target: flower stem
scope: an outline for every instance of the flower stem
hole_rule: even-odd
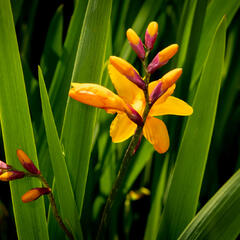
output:
[[[130,142],[123,159],[115,182],[114,183],[111,191],[109,195],[105,206],[103,212],[98,231],[96,240],[99,240],[104,238],[103,233],[104,235],[106,225],[108,224],[110,218],[111,212],[112,206],[113,208],[114,201],[118,196],[121,191],[125,176],[130,165],[132,156],[135,152],[136,147],[137,147],[142,136],[142,134],[143,126],[138,126]],[[151,107],[149,100],[148,86],[151,74],[147,72],[147,58],[149,54],[150,50],[147,50],[144,60],[141,61],[145,72],[145,85],[146,87],[144,91],[145,101],[146,103],[144,111],[142,118],[143,118],[143,122],[144,124],[146,120]]]
[[[103,238],[103,234],[105,229],[105,227],[109,221],[109,219],[111,211],[114,201],[117,197],[121,190],[122,185],[129,166],[131,161],[130,161],[134,151],[142,134],[142,127],[138,126],[134,136],[133,136],[125,154],[123,159],[115,182],[109,195],[105,206],[104,209],[100,224],[97,235],[97,240],[99,240]]]
[[[72,234],[68,229],[63,222],[61,217],[58,212],[55,200],[53,195],[51,191],[48,195],[49,200],[52,208],[53,213],[56,219],[60,226],[64,231],[68,237],[69,239],[73,240],[74,238]],[[50,188],[45,178],[40,174],[39,176],[38,174],[38,177],[41,181],[44,186],[48,188]]]

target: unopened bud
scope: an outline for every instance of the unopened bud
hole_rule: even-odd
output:
[[[24,177],[25,175],[25,173],[20,171],[10,171],[6,172],[3,172],[0,176],[0,181],[9,181],[19,179]]]
[[[38,170],[32,161],[23,150],[19,149],[17,151],[17,155],[20,162],[25,169],[29,172],[33,174],[38,174],[38,175],[40,174],[40,170]]]
[[[41,196],[45,194],[49,194],[51,191],[51,189],[49,188],[34,188],[32,189],[27,192],[21,197],[22,201],[22,202],[27,203],[33,201],[37,199]]]
[[[142,41],[141,40],[134,30],[130,28],[130,29],[127,30],[126,34],[129,42],[132,48],[138,56],[139,58],[143,60],[145,56],[145,52]]]
[[[178,45],[176,44],[172,44],[161,51],[156,55],[152,61],[148,66],[147,68],[148,72],[152,74],[153,73],[159,68],[164,65],[175,55],[178,50]]]
[[[176,82],[181,75],[182,74],[182,70],[181,68],[177,68],[170,71],[166,74],[159,80],[157,85],[153,90],[150,96],[150,99],[151,105],[155,103],[156,101],[157,100]]]
[[[123,59],[115,56],[111,56],[110,59],[110,63],[122,74],[128,79],[135,84],[140,88],[144,90],[146,89],[146,87],[145,83],[133,67],[133,66]]]
[[[164,92],[162,88],[162,82],[160,82],[155,88],[152,92],[150,96],[150,99],[151,105],[155,103],[155,102]]]
[[[157,37],[158,33],[158,23],[156,22],[152,22],[148,25],[145,35],[145,44],[147,48],[147,49],[152,50],[153,47]]]
[[[0,170],[8,170],[12,168],[11,166],[0,160]]]

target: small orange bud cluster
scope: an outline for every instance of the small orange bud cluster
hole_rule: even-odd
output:
[[[31,177],[38,176],[41,174],[39,169],[37,169],[37,168],[32,161],[24,151],[18,148],[17,152],[17,156],[19,160],[22,165],[29,173],[21,171],[18,170],[9,165],[2,161],[0,161],[0,181],[9,181],[16,180],[22,178],[26,176]],[[37,199],[41,196],[45,194],[47,194],[51,192],[51,188],[33,188],[27,192],[22,196],[22,200],[24,203],[32,201]]]

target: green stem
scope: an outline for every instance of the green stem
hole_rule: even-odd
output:
[[[111,213],[111,210],[113,206],[114,200],[117,199],[119,193],[120,193],[126,174],[131,162],[131,158],[134,153],[137,146],[142,136],[142,132],[143,128],[144,127],[138,126],[135,133],[130,142],[123,159],[117,176],[116,180],[113,185],[112,189],[108,197],[102,216],[96,239],[99,240],[103,238],[103,235],[105,230],[105,226],[108,224]],[[146,73],[145,81],[146,85],[146,90],[144,90],[145,99],[146,103],[145,109],[143,115],[143,122],[145,123],[148,114],[150,110],[149,98],[148,89],[148,85],[150,77],[150,75],[147,71],[146,66],[147,64],[145,59],[143,62],[143,66]]]
[[[134,153],[137,146],[142,136],[142,134],[143,126],[138,126],[135,133],[130,142],[123,159],[117,176],[116,180],[113,185],[112,189],[109,195],[105,206],[103,212],[96,239],[99,240],[103,238],[104,230],[105,232],[105,227],[108,223],[110,218],[111,212],[114,202],[115,199],[117,199],[119,193],[120,193],[126,174],[131,162],[131,158]],[[146,120],[151,107],[149,100],[148,86],[151,74],[147,72],[147,58],[149,54],[150,50],[147,50],[145,56],[144,60],[141,61],[145,72],[145,76],[144,80],[146,85],[146,87],[144,91],[145,100],[146,104],[142,118],[143,118],[143,122],[144,124]]]

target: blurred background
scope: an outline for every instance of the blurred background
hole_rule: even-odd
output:
[[[24,72],[32,120],[34,128],[36,141],[38,145],[41,116],[41,103],[38,91],[34,87],[31,82],[34,77],[37,86],[37,66],[40,65],[45,72],[46,87],[49,89],[56,65],[60,57],[59,53],[65,50],[62,48],[74,8],[74,1],[68,0],[54,0],[50,1],[30,0],[11,0],[17,36]],[[214,129],[198,206],[199,210],[233,174],[240,166],[240,48],[239,42],[240,38],[240,11],[237,5],[232,11],[232,16],[228,23],[224,69],[222,73],[222,81]],[[183,30],[178,27],[182,25],[185,1],[171,0],[132,0],[115,0],[112,7],[111,26],[111,48],[106,55],[119,55],[126,59],[139,69],[140,63],[127,44],[125,31],[129,28],[141,23],[141,32],[137,32],[142,38],[149,22],[155,20],[159,25],[159,35],[150,59],[160,50],[172,43],[178,43],[180,47],[184,45]],[[87,183],[86,197],[82,218],[83,228],[88,228],[86,236],[91,236],[91,229],[95,229],[99,220],[99,215],[111,187],[111,182],[116,174],[122,155],[128,143],[112,145],[110,137],[105,135],[113,117],[100,112],[100,122],[96,131],[97,137],[92,153],[88,179],[93,180]],[[156,169],[162,169],[162,161],[164,157],[154,152],[151,146],[143,139],[142,148],[135,158],[141,157],[149,159],[133,179],[127,190],[127,196],[124,200],[116,223],[112,223],[118,230],[120,239],[142,239],[151,204],[150,189],[155,189],[156,181],[159,175]],[[202,29],[192,29],[196,32],[192,36],[185,59],[178,59],[181,55],[174,58],[171,62],[159,70],[153,75],[153,79],[157,79],[175,66],[183,67],[183,75],[180,80],[184,79],[183,84],[179,85],[175,93],[176,96],[186,101],[191,105],[195,87],[190,88],[189,84],[192,77],[193,65],[199,45],[198,32]],[[0,182],[0,239],[17,239],[13,214],[9,187],[8,183]],[[170,173],[176,158],[182,127],[186,123],[183,118],[173,116],[164,118],[167,123],[171,141],[171,154],[168,168]],[[51,25],[56,12],[61,10],[62,24],[62,41],[55,44],[51,52],[46,44]],[[102,165],[101,161],[104,157],[111,161],[115,160],[114,170],[109,170],[106,166],[106,162]],[[0,159],[5,161],[3,142],[0,133]],[[112,88],[105,70],[103,77],[103,84]],[[105,148],[99,147],[101,138],[105,139]],[[114,156],[107,153],[110,148]],[[86,8],[86,1],[83,1],[83,8]],[[136,191],[138,201],[133,197]],[[99,183],[97,174],[101,174]],[[43,52],[48,52],[44,59]],[[50,61],[52,68],[47,68]],[[89,217],[89,206],[92,210]],[[146,155],[150,148],[151,154]],[[212,88],[211,81],[208,88]],[[143,23],[138,19],[142,19]]]

